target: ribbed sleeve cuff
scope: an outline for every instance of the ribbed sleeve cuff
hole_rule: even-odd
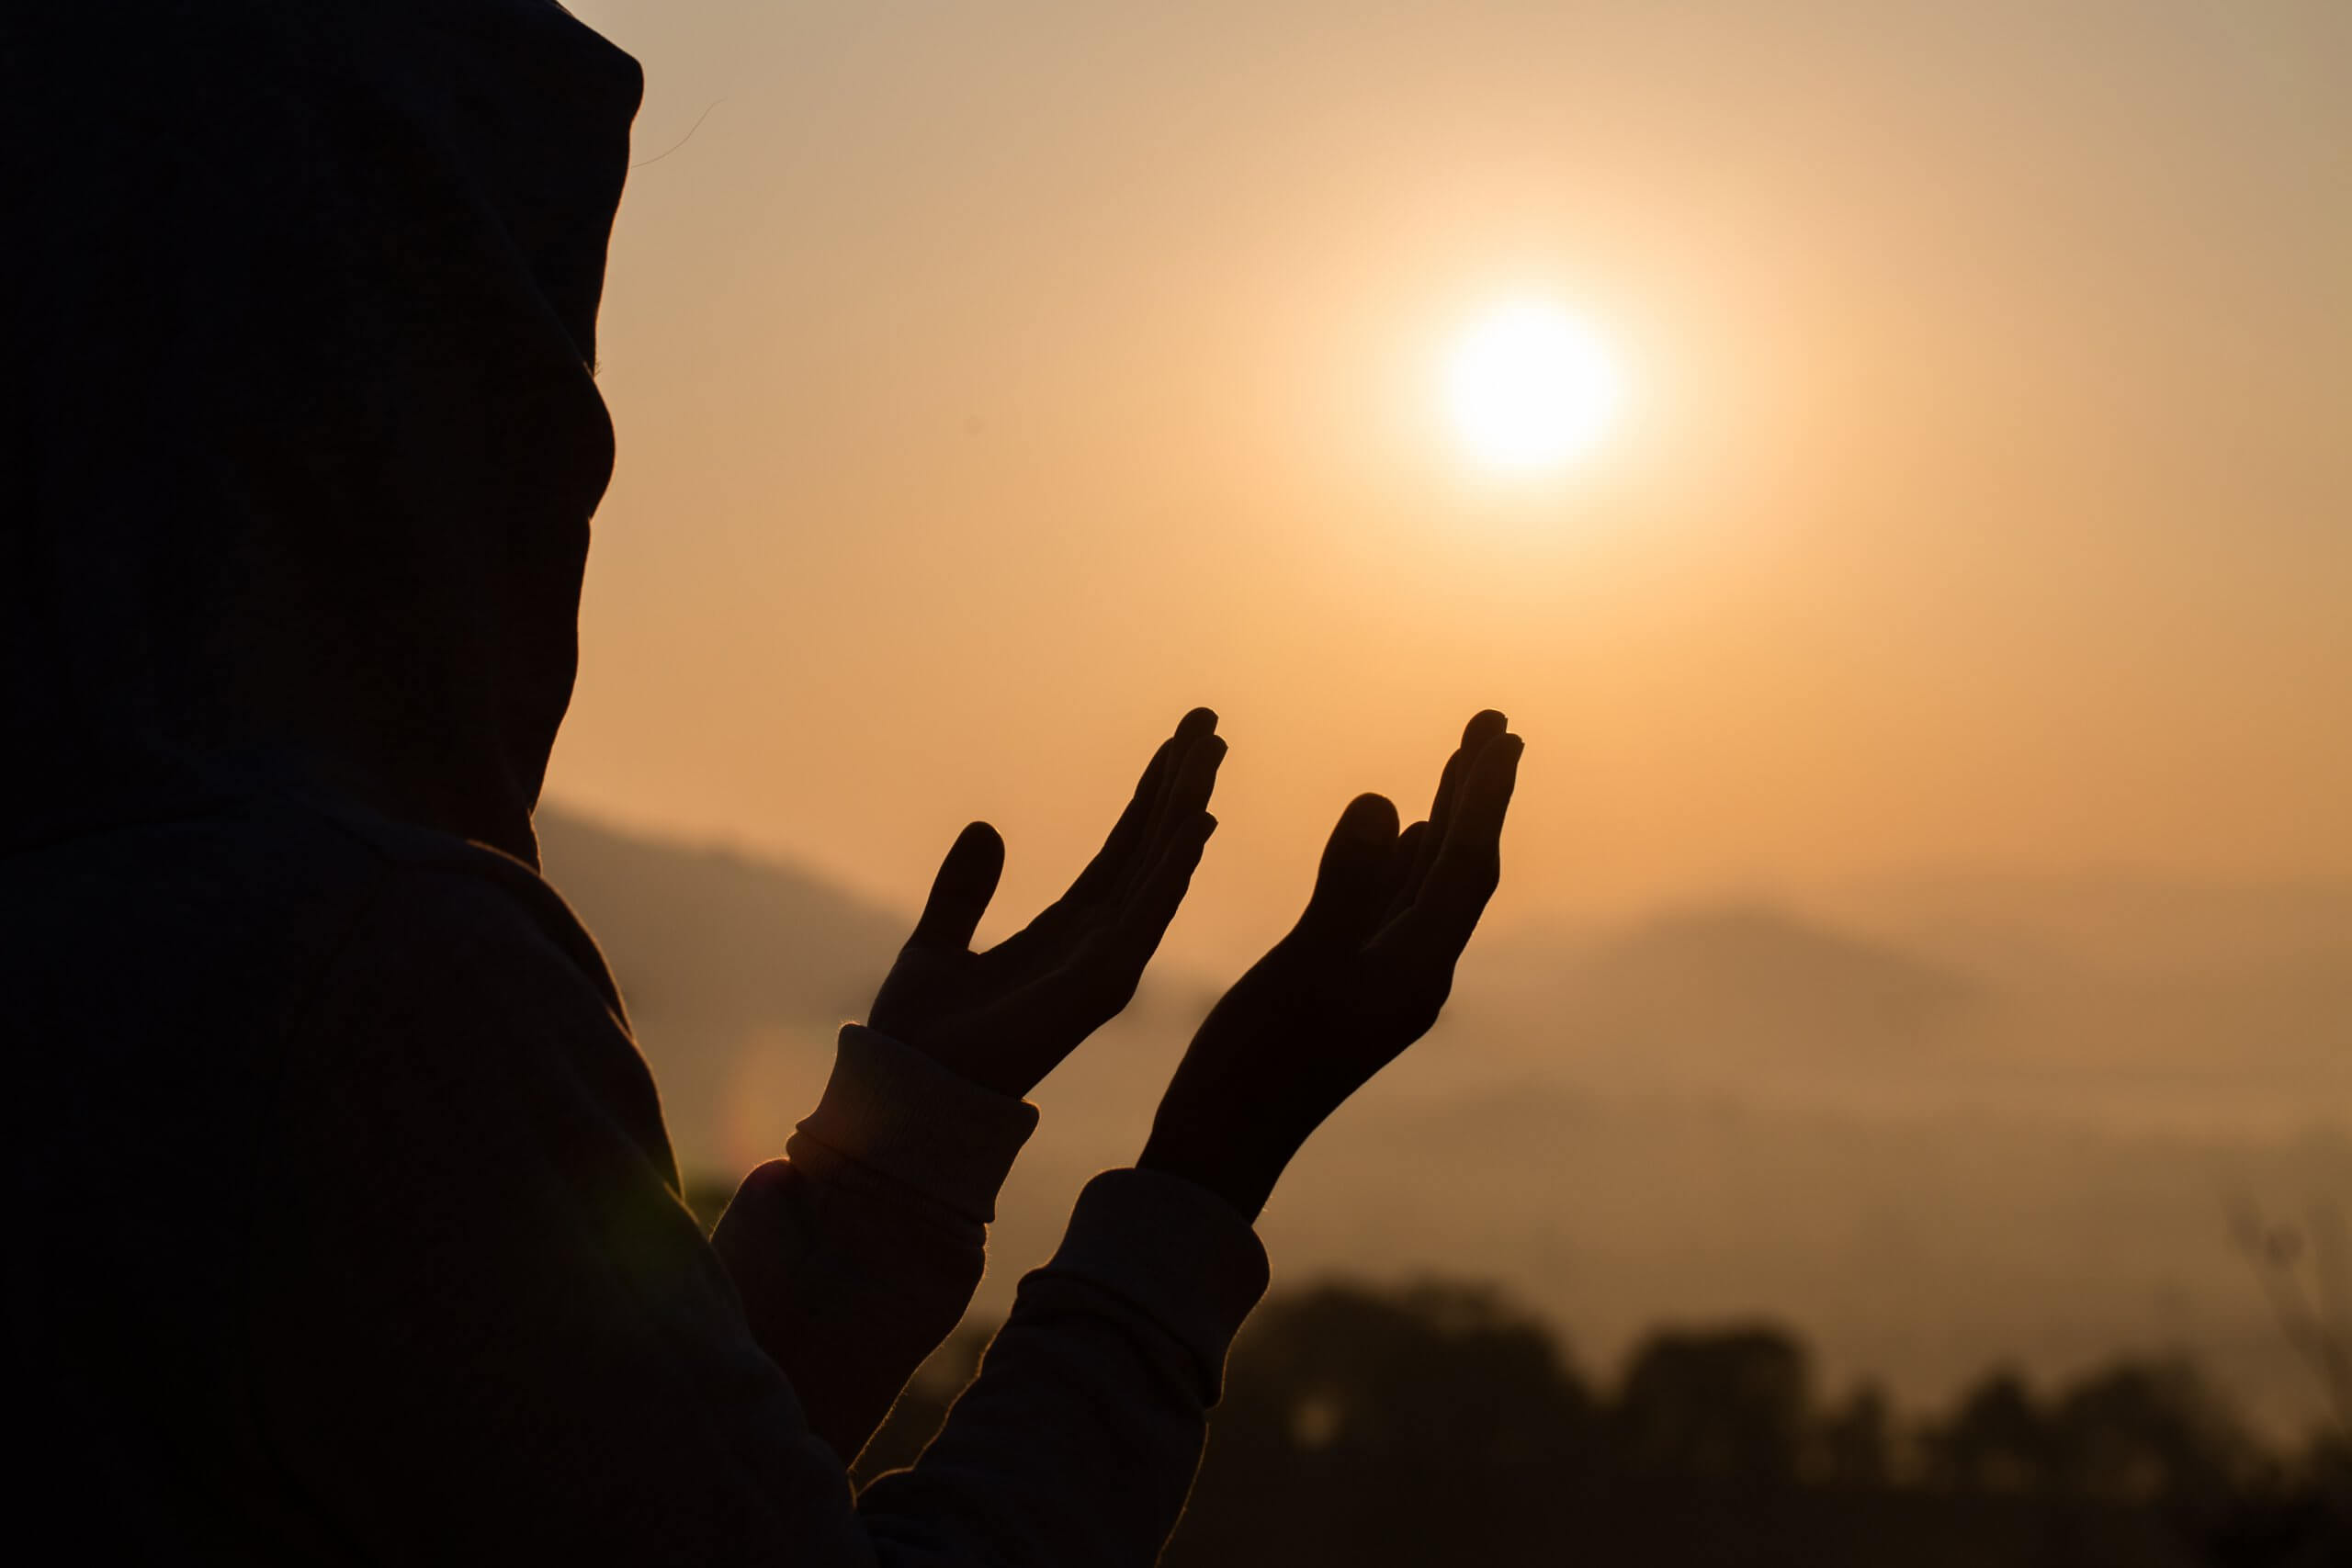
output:
[[[1098,1174],[1080,1193],[1063,1244],[1046,1269],[1088,1280],[1120,1296],[1168,1331],[1193,1360],[1210,1400],[1216,1399],[1230,1342],[1268,1287],[1268,1258],[1255,1232],[1232,1205],[1195,1182],[1167,1173],[1128,1168]]]
[[[841,1029],[834,1068],[817,1109],[800,1123],[792,1142],[811,1140],[850,1161],[928,1198],[965,1218],[984,1224],[993,1220],[996,1194],[1037,1122],[1036,1107],[978,1087],[889,1037],[854,1022]]]

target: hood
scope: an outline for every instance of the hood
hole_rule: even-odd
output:
[[[611,474],[612,429],[594,382],[596,310],[641,79],[635,62],[548,0],[27,0],[0,17],[6,405],[0,412],[0,723],[10,737],[5,839],[54,837],[186,789],[322,791],[537,862],[529,819],[576,671],[576,615],[591,515]]]

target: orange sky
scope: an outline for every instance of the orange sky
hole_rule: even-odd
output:
[[[1158,735],[1194,701],[1225,715],[1224,827],[1172,945],[1196,957],[1239,953],[1289,919],[1329,818],[1357,788],[1420,797],[1462,716],[1501,705],[1530,740],[1498,917],[1730,887],[1798,888],[1924,864],[2055,870],[2107,863],[2226,877],[2352,874],[2352,10],[2330,0],[1975,0],[1971,4],[1111,4],[580,0],[573,9],[640,57],[650,85],[616,242],[601,368],[622,453],[591,558],[581,684],[549,795],[629,823],[789,853],[874,894],[911,902],[960,822],[986,815],[1008,834],[1011,901],[1041,897],[1083,859]],[[1467,470],[1436,412],[1446,336],[1503,295],[1552,296],[1616,344],[1632,393],[1615,436],[1557,479],[1504,485]]]

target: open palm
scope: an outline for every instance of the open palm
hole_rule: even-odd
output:
[[[1247,1213],[1255,1215],[1284,1165],[1324,1118],[1431,1027],[1451,990],[1455,965],[1499,879],[1499,837],[1522,748],[1499,712],[1476,715],[1443,771],[1430,818],[1399,830],[1396,808],[1378,794],[1351,800],[1327,843],[1309,903],[1297,924],[1219,1000],[1195,1035],[1163,1100],[1142,1164],[1190,1176],[1233,1200]]]
[[[1023,1097],[1087,1037],[1125,1006],[1181,903],[1216,821],[1205,810],[1227,744],[1214,733],[1217,716],[1203,707],[1189,712],[1158,750],[1102,848],[1066,892],[1020,931],[987,950],[974,951],[971,938],[999,884],[1005,853],[1001,837],[984,821],[967,826],[944,860],[916,929],[884,981],[869,1015],[870,1025],[985,1088]]]

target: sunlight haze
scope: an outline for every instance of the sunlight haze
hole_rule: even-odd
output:
[[[1011,842],[1004,909],[1046,897],[1090,852],[1156,739],[1189,704],[1216,705],[1234,748],[1216,807],[1223,824],[1170,949],[1225,964],[1288,922],[1338,807],[1374,787],[1417,813],[1462,718],[1499,705],[1530,741],[1494,924],[1733,892],[1804,891],[1926,868],[2053,874],[2110,865],[2225,883],[2352,875],[2352,11],[2322,2],[1855,5],[923,6],[584,0],[576,9],[644,62],[649,85],[605,299],[601,376],[621,443],[589,570],[580,686],[548,795],[620,824],[777,853],[909,908],[962,821],[992,818]],[[1542,482],[1494,484],[1438,412],[1442,355],[1498,301],[1536,295],[1593,326],[1624,360],[1626,417]]]

